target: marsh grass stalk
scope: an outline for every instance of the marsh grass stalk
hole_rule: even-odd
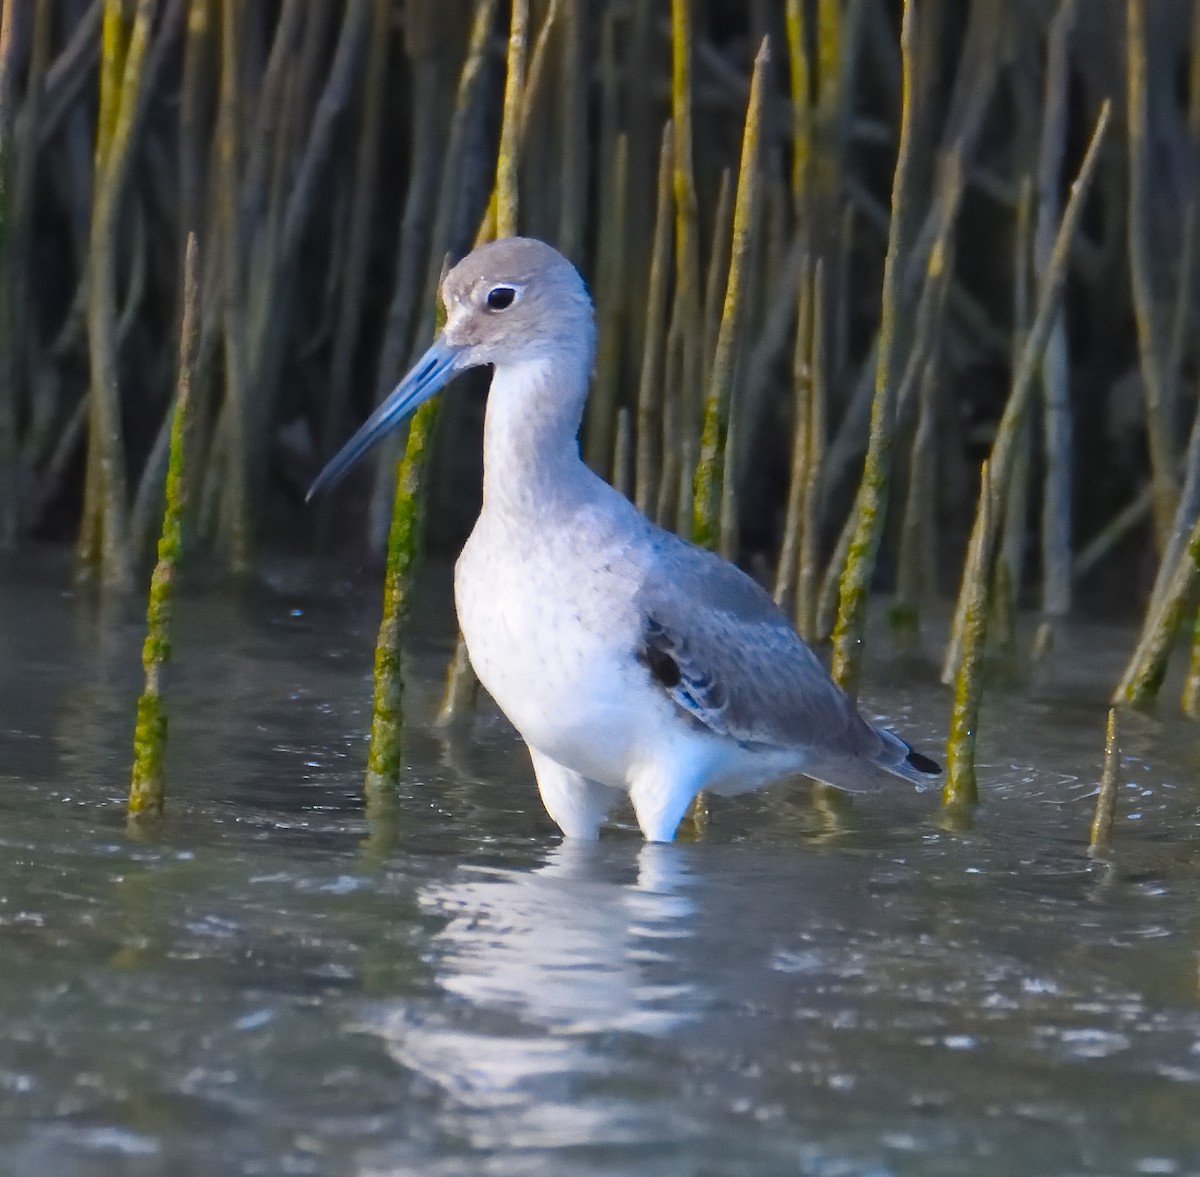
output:
[[[985,462],[981,471],[978,513],[978,561],[983,573],[971,583],[964,616],[962,654],[955,681],[949,733],[946,749],[946,778],[942,793],[942,804],[945,809],[964,809],[979,803],[979,794],[975,764],[975,749],[983,687],[982,678],[989,617],[989,593],[991,578],[986,574],[993,561],[997,538],[997,524],[994,509],[999,494],[993,485],[989,464]]]
[[[673,186],[675,209],[675,251],[676,277],[668,347],[669,356],[674,348],[679,360],[675,378],[668,394],[675,399],[675,421],[678,431],[678,470],[677,491],[668,491],[667,497],[675,497],[675,529],[689,539],[693,521],[693,488],[699,443],[697,398],[702,374],[702,336],[701,275],[698,202],[693,157],[693,113],[692,66],[694,55],[692,11],[693,0],[671,0],[671,114],[675,137]]]
[[[899,141],[892,190],[892,209],[883,279],[881,325],[867,455],[854,510],[854,525],[839,586],[839,609],[833,637],[832,677],[852,697],[857,694],[865,640],[868,594],[883,533],[890,487],[895,418],[895,401],[899,370],[900,287],[905,243],[903,236],[913,138],[913,60],[915,28],[915,0],[905,0],[901,27],[902,87]]]
[[[1193,307],[1198,214],[1200,204],[1194,185],[1185,196],[1181,222],[1179,261],[1175,283],[1174,304],[1167,347],[1166,370],[1176,375],[1171,387],[1173,396],[1170,408],[1173,417],[1181,383],[1181,370]],[[1192,39],[1189,67],[1187,122],[1187,143],[1193,154],[1200,152],[1200,0],[1193,0],[1191,28]]]
[[[896,595],[888,614],[893,630],[911,639],[919,631],[921,585],[928,562],[925,551],[932,539],[927,502],[930,493],[935,436],[935,377],[953,264],[953,234],[961,201],[963,164],[960,152],[955,148],[942,158],[938,188],[940,214],[937,232],[929,252],[924,283],[917,306],[908,355],[896,395],[896,432],[902,436],[916,417],[909,451],[908,484],[902,519]]]
[[[633,427],[631,410],[623,405],[618,411],[617,423],[610,481],[615,488],[628,498],[633,497]]]
[[[514,236],[518,230],[519,181],[522,145],[520,131],[523,111],[525,107],[525,74],[528,48],[529,0],[511,0],[511,10],[503,110],[496,170],[496,237]]]
[[[1070,366],[1066,319],[1060,309],[1047,341],[1041,372],[1045,469],[1042,502],[1042,613],[1049,618],[1062,618],[1069,612],[1071,600],[1072,428],[1070,405]],[[1034,238],[1034,262],[1040,280],[1050,258],[1059,211],[1062,163],[1066,143],[1070,40],[1079,0],[1062,0],[1051,24],[1048,40],[1043,122],[1037,172],[1037,211]],[[1018,591],[1021,583],[1014,578],[1011,590]]]
[[[1153,703],[1165,677],[1169,659],[1182,624],[1195,607],[1196,586],[1200,579],[1200,516],[1194,523],[1186,544],[1169,576],[1158,606],[1147,615],[1133,653],[1112,696],[1112,705],[1124,704],[1144,708]]]
[[[664,125],[660,150],[655,219],[647,293],[644,343],[637,402],[635,498],[638,509],[653,519],[657,514],[657,500],[663,464],[663,414],[665,410],[663,383],[665,377],[666,317],[672,248],[671,185],[674,143],[673,124],[669,121]]]
[[[769,62],[769,43],[765,38],[756,55],[745,121],[734,210],[730,260],[721,319],[714,351],[711,379],[705,401],[699,461],[695,477],[692,539],[702,546],[715,547],[719,545],[722,492],[731,405],[744,310],[747,261],[751,251],[753,226],[759,197],[759,146],[762,133],[765,75]]]
[[[773,591],[775,603],[785,608],[794,600],[802,531],[805,525],[804,508],[811,448],[810,440],[812,387],[813,278],[810,258],[806,255],[802,260],[800,294],[797,307],[797,321],[792,370],[793,398],[793,437],[785,520]]]
[[[420,406],[411,421],[397,477],[389,536],[384,612],[376,651],[375,700],[367,784],[368,792],[395,788],[401,769],[403,710],[402,646],[418,559],[423,549],[428,476],[441,404],[437,397]],[[516,232],[519,200],[518,169],[525,58],[528,32],[528,5],[514,2],[511,17],[508,60],[500,149],[493,194],[476,238],[489,232],[493,215],[495,228],[510,236]],[[447,688],[437,722],[447,724],[473,703],[476,682],[460,632],[447,674]],[[472,79],[464,68],[460,97]],[[444,258],[441,271],[443,278],[449,258]],[[443,173],[443,191],[451,177]],[[477,22],[484,8],[477,9]]]
[[[919,633],[923,606],[936,594],[936,424],[940,365],[937,356],[927,357],[918,385],[918,417],[909,454],[908,485],[901,527],[896,596],[892,611],[892,624],[915,639]],[[943,292],[949,287],[944,278],[940,284]]]
[[[4,0],[0,12],[0,551],[11,550],[16,544],[18,528],[18,480],[17,395],[13,369],[14,333],[13,313],[15,308],[11,256],[15,236],[14,217],[16,201],[14,190],[15,167],[14,104],[17,0]]]
[[[1094,857],[1104,857],[1110,851],[1119,781],[1120,755],[1117,714],[1115,709],[1109,709],[1107,717],[1102,775],[1089,837],[1089,854]]]
[[[1035,315],[1014,373],[1009,396],[988,458],[992,487],[1006,497],[1018,449],[1020,429],[1032,392],[1043,350],[1056,318],[1065,281],[1067,260],[1099,156],[1099,151],[1110,117],[1110,103],[1104,102],[1056,233],[1053,247],[1039,286]],[[991,579],[986,563],[988,548],[982,541],[984,504],[981,498],[976,514],[942,673],[942,682],[948,685],[956,679],[963,652],[966,614],[978,581]]]
[[[606,180],[601,201],[600,257],[596,296],[597,348],[596,367],[587,409],[584,450],[588,463],[602,475],[607,474],[611,466],[616,418],[620,404],[620,381],[622,373],[623,325],[627,318],[627,289],[626,240],[628,225],[628,136],[623,131],[614,137],[612,155],[605,168]]]
[[[816,642],[819,637],[816,613],[820,571],[820,491],[825,449],[827,390],[825,283],[824,263],[820,259],[812,271],[812,320],[810,366],[811,376],[807,409],[806,445],[807,453],[802,506],[802,524],[794,615],[797,629],[807,641]]]
[[[1126,0],[1126,101],[1129,165],[1128,247],[1131,285],[1142,379],[1145,393],[1146,432],[1151,469],[1155,526],[1160,552],[1165,548],[1179,492],[1175,464],[1175,449],[1168,413],[1173,396],[1169,387],[1176,375],[1166,370],[1163,326],[1159,316],[1151,257],[1153,252],[1149,237],[1150,207],[1150,176],[1147,65],[1147,0]]]
[[[702,310],[703,329],[701,363],[701,387],[706,390],[711,386],[713,366],[724,305],[723,296],[728,283],[732,243],[733,183],[730,168],[724,168],[721,172],[713,219],[712,235],[709,245],[709,257],[705,277]]]
[[[220,170],[220,239],[223,247],[222,306],[225,382],[225,399],[215,430],[215,443],[221,446],[223,480],[210,476],[213,500],[220,503],[227,565],[232,574],[242,576],[249,572],[251,530],[247,484],[249,409],[249,344],[247,336],[248,311],[244,281],[244,233],[239,197],[242,187],[239,168],[242,155],[240,61],[240,47],[243,34],[241,7],[237,0],[223,0],[220,39],[222,59],[217,127],[217,152]],[[283,27],[276,32],[276,46],[286,44]]]
[[[812,71],[809,52],[809,33],[805,0],[786,0],[785,19],[789,66],[790,93],[792,108],[792,156],[791,187],[795,214],[805,233],[809,230],[808,208],[813,154],[811,97],[812,93]]]
[[[1023,581],[1027,544],[1027,511],[1034,433],[1032,419],[1027,414],[1019,427],[1002,528],[1000,559],[1007,565],[1007,575],[1003,586],[997,580],[996,591],[1009,591],[1015,600]],[[1013,310],[1012,367],[1018,367],[1029,327],[1031,272],[1033,260],[1033,184],[1027,176],[1022,181],[1018,193],[1014,231],[1013,270]]]
[[[77,548],[81,573],[97,574],[106,587],[128,589],[132,575],[128,537],[128,511],[125,466],[126,458],[119,389],[116,273],[118,220],[130,172],[138,122],[136,116],[147,48],[157,5],[156,0],[138,0],[132,26],[126,34],[121,0],[105,0],[100,79],[100,110],[97,131],[86,306],[90,369],[90,426],[84,509]]]
[[[670,528],[678,518],[682,457],[681,397],[679,388],[682,364],[682,342],[674,318],[669,325],[665,345],[665,363],[663,375],[662,414],[662,464],[655,517],[660,526]]]
[[[587,6],[584,0],[565,0],[563,15],[562,53],[559,72],[561,91],[561,153],[559,177],[559,200],[558,244],[561,251],[578,265],[582,262],[588,206],[587,121],[587,94],[588,62],[585,20]]]
[[[147,612],[147,631],[141,654],[146,683],[137,704],[128,813],[131,819],[161,816],[165,799],[165,755],[167,736],[167,717],[162,697],[164,669],[171,656],[171,635],[174,589],[183,547],[183,517],[186,506],[184,472],[188,460],[199,314],[197,242],[191,234],[186,251],[178,383],[172,419],[162,530],[150,585]]]
[[[1181,708],[1184,714],[1192,719],[1200,719],[1200,608],[1193,616],[1188,668],[1181,699]]]
[[[426,509],[428,464],[437,422],[437,412],[423,412],[429,401],[415,414],[409,429],[404,455],[398,468],[393,516],[389,533],[381,621],[375,649],[374,686],[370,743],[365,785],[367,795],[396,788],[402,766],[404,669],[403,642],[412,604],[415,576],[423,549]]]

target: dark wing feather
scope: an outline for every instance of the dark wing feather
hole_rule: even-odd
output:
[[[853,704],[835,684],[768,595],[752,579],[721,558],[664,532],[655,537],[655,552],[635,601],[644,619],[639,654],[654,679],[680,709],[714,733],[752,746],[799,747],[842,756],[882,759],[887,752],[883,736],[861,718]]]

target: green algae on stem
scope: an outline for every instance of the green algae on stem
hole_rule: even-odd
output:
[[[765,97],[765,73],[769,63],[769,42],[765,37],[755,59],[745,122],[734,210],[731,255],[722,316],[713,358],[712,375],[705,402],[699,462],[695,474],[692,539],[699,545],[712,548],[718,544],[724,468],[736,363],[744,307],[745,281],[759,187],[759,153]]]
[[[1102,775],[1089,837],[1089,854],[1094,857],[1102,857],[1110,850],[1119,780],[1120,752],[1117,728],[1117,712],[1111,708],[1108,712]]]
[[[146,685],[138,701],[128,811],[130,818],[161,816],[165,797],[164,759],[168,721],[162,703],[162,672],[171,655],[171,611],[177,567],[182,551],[182,519],[185,506],[185,472],[189,439],[193,382],[195,374],[199,315],[197,245],[192,233],[186,247],[178,386],[172,421],[162,531],[158,544],[157,561],[151,580],[147,610],[147,632],[141,653]]]
[[[982,690],[982,676],[988,624],[990,578],[986,573],[993,562],[998,529],[994,514],[997,492],[992,484],[989,463],[985,462],[981,471],[979,505],[980,532],[979,537],[981,574],[971,583],[966,608],[962,655],[955,684],[949,736],[946,749],[946,780],[943,787],[942,802],[944,808],[961,810],[977,804],[979,796],[975,767],[975,747]]]
[[[397,474],[392,520],[388,540],[382,616],[376,645],[374,665],[374,693],[369,754],[365,788],[368,795],[382,789],[393,789],[399,780],[402,756],[403,696],[404,685],[402,644],[412,603],[413,584],[423,547],[428,467],[440,405],[436,399],[427,401],[414,414]]]
[[[884,268],[881,316],[875,385],[868,445],[859,492],[855,500],[854,529],[839,587],[839,609],[833,637],[832,677],[850,696],[856,696],[865,640],[868,594],[882,537],[890,486],[899,344],[898,327],[903,269],[904,229],[913,141],[913,51],[915,40],[914,0],[905,0],[901,27],[902,81],[900,132],[892,192],[892,210]]]
[[[820,582],[816,605],[815,639],[826,642],[832,635],[838,609],[840,573],[845,567],[855,529],[856,506],[852,505],[842,524],[832,553]]]

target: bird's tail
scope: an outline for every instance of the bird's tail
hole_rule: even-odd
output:
[[[913,748],[893,732],[860,720],[862,740],[855,752],[814,751],[807,758],[802,770],[805,775],[846,792],[874,792],[886,787],[896,778],[903,779],[918,790],[925,790],[942,770],[939,764]]]
[[[943,768],[936,761],[916,750],[906,741],[888,729],[875,728],[883,746],[874,762],[878,767],[895,776],[905,779],[921,790],[930,786],[932,778],[941,774]]]

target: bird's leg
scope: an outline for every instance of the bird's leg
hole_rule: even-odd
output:
[[[543,803],[548,813],[566,836],[592,841],[598,838],[599,828],[607,816],[609,809],[619,797],[618,791],[593,781],[562,765],[530,746],[530,754]]]
[[[647,841],[658,842],[672,841],[682,818],[703,785],[703,775],[678,764],[653,763],[642,768],[631,782],[630,797],[640,827]]]

